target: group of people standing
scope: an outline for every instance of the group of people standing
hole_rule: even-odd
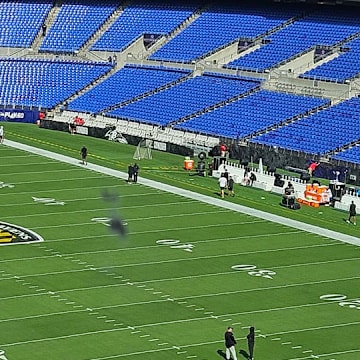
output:
[[[233,360],[237,360],[237,356],[235,346],[237,342],[234,335],[232,327],[228,327],[226,331],[224,336],[225,340],[225,346],[226,350],[225,355],[226,360],[230,360],[231,356]],[[253,360],[254,349],[255,341],[255,329],[252,325],[249,329],[249,333],[247,334],[248,354],[247,353],[248,360]]]
[[[227,189],[229,191],[228,195],[231,196],[235,196],[234,189],[234,181],[232,177],[232,175],[231,177],[226,169],[225,168],[225,172],[221,174],[221,175],[218,181],[219,183],[221,199],[225,197],[225,189]]]
[[[235,196],[234,189],[234,181],[233,177],[229,175],[229,173],[225,167],[225,172],[221,173],[220,177],[218,181],[220,189],[220,194],[221,198],[225,198],[225,192],[226,188],[229,192],[228,193],[229,196]],[[256,176],[253,172],[246,168],[245,167],[244,173],[244,177],[242,183],[242,184],[248,186],[252,186],[254,182],[255,180],[256,182]]]
[[[139,170],[139,167],[137,163],[133,164],[129,164],[128,169],[128,183],[137,183]]]
[[[127,178],[128,183],[137,183],[139,170],[140,169],[138,164],[136,163],[134,164],[130,164],[128,167],[128,180]],[[83,146],[80,150],[81,162],[83,165],[87,165],[87,162],[88,150],[86,146]]]

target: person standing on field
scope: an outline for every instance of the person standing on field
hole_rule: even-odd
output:
[[[347,223],[354,223],[352,224],[356,225],[356,206],[354,202],[355,201],[352,201],[349,208],[349,217],[347,221]]]
[[[255,329],[252,325],[252,327],[250,327],[249,332],[247,336],[248,347],[249,355],[248,360],[253,360],[254,347],[255,341]]]
[[[2,125],[0,127],[0,143],[2,144],[4,140],[4,129]]]
[[[137,183],[138,175],[139,171],[139,167],[137,163],[135,163],[133,167],[133,179],[134,183]]]
[[[87,156],[88,152],[86,146],[83,146],[80,151],[81,158],[82,162],[83,165],[87,165]]]
[[[225,188],[227,188],[227,180],[225,176],[223,175],[225,174],[221,174],[221,175],[218,181],[220,189],[220,192],[221,198],[224,198],[225,194]]]
[[[133,182],[134,168],[133,164],[129,164],[128,169],[128,183],[132,183]]]
[[[237,342],[236,341],[233,333],[233,329],[232,327],[228,327],[226,332],[225,333],[224,337],[225,339],[225,344],[226,350],[225,354],[226,356],[226,360],[230,360],[230,356],[232,356],[233,360],[237,360],[236,351],[235,346]]]
[[[229,193],[229,197],[230,196],[234,197],[235,196],[234,189],[234,181],[232,177],[233,176],[230,176],[228,181],[227,184],[228,189]]]

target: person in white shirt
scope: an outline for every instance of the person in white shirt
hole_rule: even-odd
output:
[[[0,143],[2,144],[4,140],[4,130],[3,126],[0,126]]]
[[[220,189],[220,192],[221,198],[224,198],[225,192],[225,188],[227,188],[227,180],[225,176],[223,175],[225,174],[221,174],[221,175],[218,181]]]

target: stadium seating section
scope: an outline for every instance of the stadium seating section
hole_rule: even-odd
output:
[[[54,109],[66,102],[69,110],[107,116],[154,125],[169,126],[183,131],[236,139],[245,138],[255,144],[263,144],[311,154],[333,154],[334,159],[360,163],[360,148],[356,146],[359,139],[360,98],[355,97],[333,104],[328,98],[305,96],[265,90],[263,84],[265,76],[256,77],[270,72],[276,67],[311,51],[318,57],[315,66],[305,68],[299,76],[305,80],[325,80],[341,87],[360,76],[360,25],[358,12],[346,7],[312,6],[297,4],[241,2],[241,6],[212,5],[206,1],[172,2],[168,3],[143,0],[131,0],[127,2],[107,0],[102,2],[75,0],[62,1],[38,0],[18,0],[14,1],[0,1],[0,49],[0,106]],[[155,42],[161,40],[142,61],[133,61],[123,51],[140,39]],[[221,65],[202,71],[207,57],[233,44],[238,51]],[[104,57],[115,54],[122,57],[121,64]],[[80,59],[88,50],[98,61]],[[48,26],[46,34],[42,36],[42,26],[45,22]],[[329,54],[334,54],[325,62],[320,60]],[[247,45],[248,52],[242,54]]]
[[[148,67],[126,66],[125,67],[101,83],[73,101],[68,106],[69,110],[96,113],[103,111],[110,107],[123,103],[155,89],[177,81],[182,77],[186,76],[189,72],[179,70],[163,69],[156,67]]]
[[[305,72],[301,77],[305,78],[323,80],[335,80],[339,82],[343,82],[348,79],[354,78],[360,71],[360,64],[358,60],[360,56],[360,39],[358,38],[352,41],[348,42],[342,45],[343,51],[340,56],[331,61],[330,61],[319,66],[312,70]]]
[[[52,6],[52,1],[39,1],[35,2],[19,1],[0,1],[0,47],[30,47],[37,34],[40,29]]]
[[[250,6],[244,4],[241,9],[226,8],[226,10],[218,7],[214,7],[204,11],[200,17],[168,43],[152,55],[150,59],[184,62],[189,62],[217,49],[240,38],[245,39],[253,39],[260,35],[265,33],[275,27],[279,26],[297,13],[295,11],[291,13],[280,9],[276,12],[274,9],[258,8],[254,5]]]
[[[347,162],[360,164],[360,148],[356,146],[355,146],[333,156],[332,157],[333,159],[338,160],[346,161]]]
[[[360,32],[360,24],[357,16],[352,15],[347,12],[341,12],[334,17],[332,13],[333,9],[326,10],[322,9],[317,13],[306,16],[264,39],[265,43],[261,48],[234,61],[227,65],[228,68],[237,68],[261,71],[271,68],[287,59],[292,58],[308,50],[316,47],[316,45],[328,46],[332,46],[353,35]]]
[[[141,3],[133,3],[126,7],[121,16],[114,23],[92,47],[91,50],[101,50],[120,51],[126,47],[132,42],[140,36],[144,34],[155,35],[167,35],[195,11],[195,7],[190,8],[180,6],[162,5],[160,9],[158,5],[150,5],[142,6]]]
[[[165,90],[158,92],[153,95],[110,112],[111,115],[137,120],[164,126],[169,124],[185,116],[196,113],[209,107],[215,104],[223,102],[237,95],[247,91],[258,84],[252,81],[229,79],[222,77],[218,77],[205,75],[203,76],[193,77],[184,82],[179,83]]]
[[[242,138],[250,135],[255,132],[283,122],[294,117],[307,112],[324,104],[325,100],[283,93],[278,93],[262,90],[228,104],[213,111],[175,126],[179,129],[208,133],[215,135],[220,133],[229,138]]]
[[[39,61],[17,59],[15,60],[0,60],[0,103],[5,106],[15,104],[19,106],[46,108],[51,108],[63,101],[71,95],[75,93],[111,69],[109,64],[89,62],[74,62],[38,60]]]
[[[44,40],[40,48],[41,51],[66,52],[72,53],[79,49],[116,9],[115,5],[102,5],[101,2],[89,1],[85,3],[71,3],[62,5],[59,13]]]
[[[351,98],[351,99],[328,108],[285,126],[256,138],[252,141],[266,144],[279,146],[298,151],[314,154],[322,154],[334,149],[341,148],[342,145],[358,140],[359,136],[358,123],[360,112],[360,98]]]

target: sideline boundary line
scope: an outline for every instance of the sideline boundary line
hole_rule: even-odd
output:
[[[353,245],[360,246],[360,238],[345,234],[302,222],[248,207],[238,204],[232,203],[188,190],[180,188],[174,186],[144,178],[139,178],[138,183],[143,185],[187,198],[234,211],[272,222],[287,226],[332,239]],[[125,180],[127,179],[127,174],[121,171],[90,163],[86,165],[82,165],[78,159],[20,143],[5,139],[3,144],[10,147],[69,164],[75,166],[91,170],[99,173],[104,174]]]

